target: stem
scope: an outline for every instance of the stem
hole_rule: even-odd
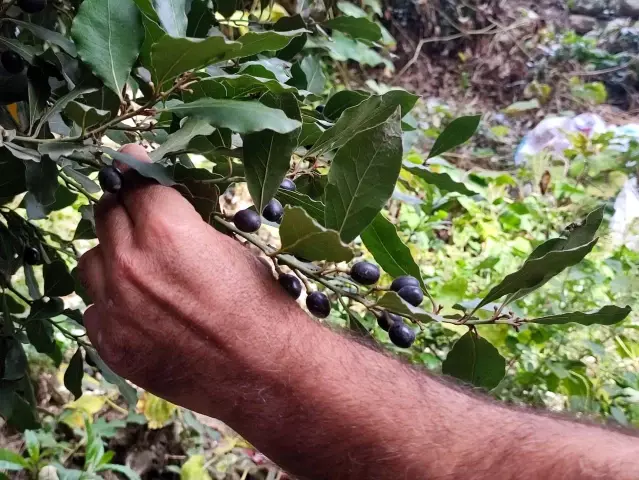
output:
[[[19,298],[24,302],[30,305],[34,302],[33,301],[29,299],[22,294],[11,285],[8,285],[6,288]]]

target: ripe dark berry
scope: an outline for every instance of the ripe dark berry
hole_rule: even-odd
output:
[[[424,296],[421,288],[412,286],[407,286],[402,288],[397,292],[400,297],[407,302],[412,305],[416,307],[422,303]]]
[[[323,113],[325,106],[326,105],[320,104],[322,105],[318,105],[315,109],[319,114]]]
[[[311,313],[317,317],[321,318],[325,318],[329,316],[331,308],[330,303],[328,297],[324,293],[320,292],[312,292],[307,296],[306,301],[306,305],[308,309]]]
[[[416,334],[414,330],[409,327],[402,321],[394,324],[390,327],[389,332],[389,337],[392,343],[398,347],[403,348],[409,348],[414,342],[416,338]]]
[[[5,50],[2,54],[0,58],[2,65],[7,72],[11,74],[17,74],[23,71],[24,67],[24,62],[21,56],[15,52],[10,50]]]
[[[28,246],[30,247],[26,247],[23,253],[23,259],[26,264],[31,265],[37,265],[41,263],[41,254],[38,248]]]
[[[240,230],[244,232],[250,233],[255,232],[260,229],[261,223],[261,219],[259,214],[253,210],[249,209],[245,209],[238,212],[234,215],[233,220],[236,227]]]
[[[398,322],[402,321],[400,316],[390,312],[384,311],[383,313],[377,316],[377,322],[380,327],[384,330],[388,332],[392,325]]]
[[[415,277],[409,276],[402,276],[395,278],[391,285],[391,290],[397,292],[404,287],[409,286],[420,287],[420,283]]]
[[[351,278],[356,282],[362,285],[373,285],[379,280],[380,276],[380,269],[375,265],[369,262],[365,261],[361,261],[353,265],[351,269],[350,274]]]
[[[280,188],[291,191],[296,191],[297,187],[293,181],[287,178],[286,178],[280,183]]]
[[[298,299],[301,294],[302,290],[302,284],[299,278],[294,275],[288,274],[280,275],[279,280],[280,285],[284,288],[289,295],[295,299]]]
[[[264,218],[272,222],[279,223],[281,222],[284,212],[282,205],[277,199],[271,199],[264,209],[262,214]]]
[[[17,4],[24,12],[32,14],[37,13],[41,11],[45,8],[47,4],[47,0],[18,0]]]
[[[119,170],[112,166],[106,166],[101,169],[98,175],[98,179],[101,187],[103,191],[115,194],[122,189],[122,176]]]

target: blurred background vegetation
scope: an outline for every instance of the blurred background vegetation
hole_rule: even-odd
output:
[[[305,48],[314,51],[320,66],[318,92],[335,92],[345,87],[382,93],[397,85],[422,96],[412,115],[413,132],[405,137],[406,161],[422,165],[434,140],[451,120],[461,115],[482,114],[479,132],[463,147],[428,162],[433,170],[450,174],[455,183],[434,185],[411,175],[401,179],[387,210],[419,264],[433,296],[447,306],[481,296],[490,286],[520,266],[535,247],[604,202],[607,206],[601,241],[590,256],[513,306],[521,317],[539,317],[569,310],[591,310],[602,304],[631,305],[634,311],[626,321],[611,327],[550,326],[528,325],[517,331],[505,325],[479,326],[479,331],[508,359],[507,376],[491,394],[510,403],[550,409],[639,428],[639,230],[636,175],[639,155],[639,120],[636,126],[639,95],[639,2],[627,0],[549,1],[362,0],[358,2],[339,1],[334,7],[348,15],[372,19],[382,28],[382,43],[359,41],[336,29],[309,39]],[[75,402],[60,381],[68,360],[58,367],[47,357],[29,349],[37,400],[44,421],[43,428],[21,434],[4,426],[0,432],[0,448],[25,453],[27,468],[12,478],[79,478],[59,467],[56,474],[43,466],[53,464],[76,469],[100,460],[101,438],[113,454],[111,463],[128,467],[100,474],[110,478],[257,479],[282,479],[288,477],[227,427],[143,393],[134,413],[124,408],[118,391],[87,365],[84,380],[85,395]],[[411,350],[398,352],[435,373],[464,328],[430,323]],[[276,19],[304,9],[312,17],[315,4],[274,3],[265,12],[248,5],[219,20],[227,35],[242,34],[242,20]],[[71,240],[80,216],[77,205],[60,210],[39,225]],[[225,199],[231,204],[246,201],[247,193],[239,187]],[[376,329],[374,318],[361,318],[383,344],[388,338]],[[331,321],[344,325],[348,319],[337,311]],[[79,250],[89,249],[91,241],[78,241]],[[479,195],[465,195],[465,187]],[[56,338],[64,347],[65,336]]]

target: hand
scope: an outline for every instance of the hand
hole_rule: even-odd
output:
[[[146,181],[130,170],[119,195],[105,194],[97,206],[95,213],[97,234],[100,244],[81,257],[79,268],[81,278],[94,302],[85,313],[85,323],[89,337],[103,359],[114,371],[144,388],[190,408],[219,414],[218,408],[201,402],[218,401],[221,405],[224,399],[199,398],[199,384],[215,375],[215,382],[236,381],[235,372],[239,367],[247,374],[258,363],[268,369],[268,354],[253,358],[252,354],[261,350],[259,344],[274,335],[273,325],[301,314],[299,307],[281,291],[268,267],[238,242],[222,234],[206,224],[187,201],[174,189]],[[144,149],[137,145],[126,145],[122,151],[141,160],[150,161]]]

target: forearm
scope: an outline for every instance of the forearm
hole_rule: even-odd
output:
[[[244,348],[224,380],[213,385],[208,398],[234,398],[220,416],[272,459],[296,475],[314,479],[505,478],[639,478],[639,444],[635,438],[597,428],[505,408],[446,384],[367,347],[337,334],[296,312],[289,320],[278,322],[259,348]]]

